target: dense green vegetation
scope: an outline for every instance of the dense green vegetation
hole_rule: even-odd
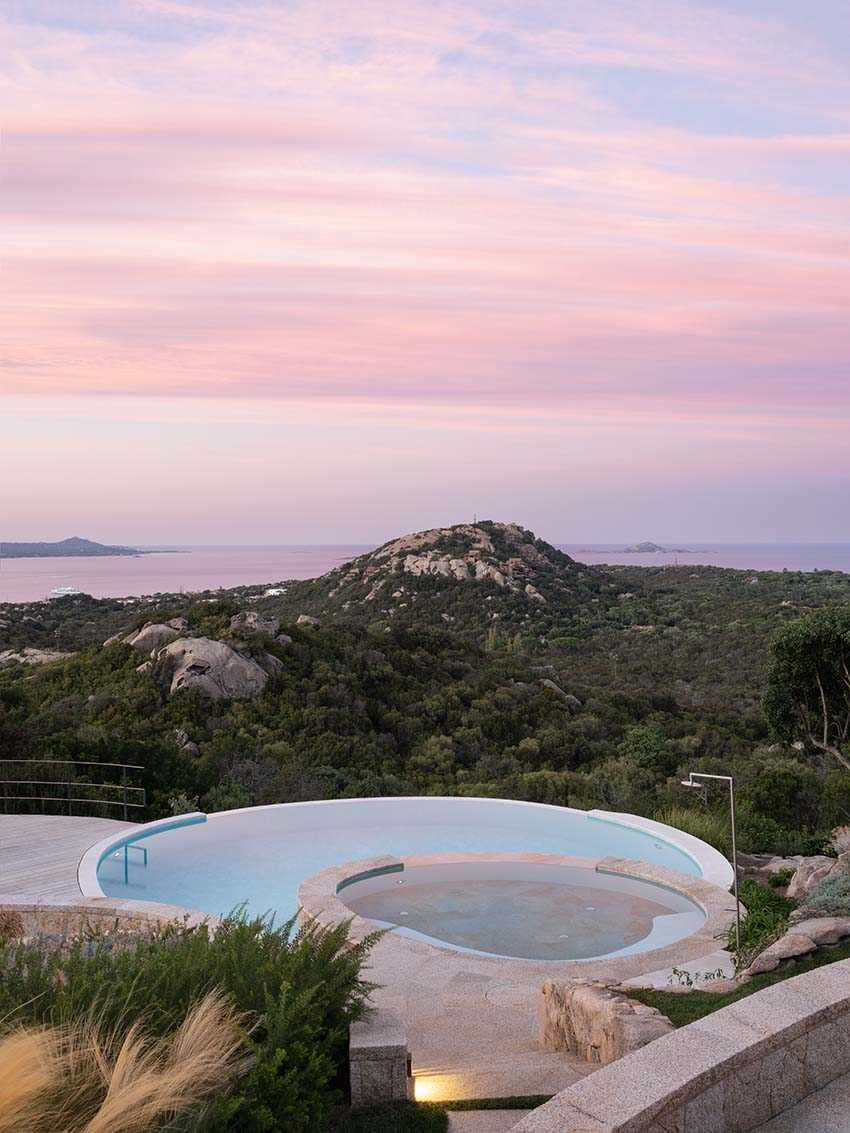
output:
[[[850,772],[775,713],[776,694],[763,712],[773,642],[778,633],[795,634],[799,619],[821,609],[828,618],[850,608],[850,576],[835,572],[758,574],[704,567],[620,567],[575,572],[567,565],[564,586],[545,606],[490,583],[419,577],[415,614],[388,614],[365,600],[317,628],[294,626],[296,613],[330,593],[328,580],[291,584],[285,596],[264,598],[259,587],[189,598],[174,595],[136,604],[81,598],[0,608],[0,647],[77,650],[69,660],[36,668],[20,665],[0,670],[0,743],[5,758],[85,759],[143,764],[151,818],[169,813],[173,803],[210,810],[264,802],[407,793],[485,795],[667,815],[724,848],[726,819],[723,791],[710,792],[705,804],[679,790],[678,780],[689,768],[733,773],[738,781],[741,849],[787,853],[819,851],[832,827],[850,821]],[[190,633],[228,639],[230,615],[248,609],[280,617],[291,643],[259,638],[238,648],[268,651],[283,665],[257,700],[212,703],[195,694],[168,695],[167,673],[160,664],[138,673],[143,657],[124,644],[101,647],[106,638],[150,620],[186,615]]]
[[[345,925],[329,929],[308,925],[295,932],[291,923],[276,928],[262,921],[233,918],[212,934],[205,926],[195,929],[171,926],[152,938],[138,938],[130,949],[109,936],[75,940],[62,953],[41,944],[0,941],[0,1019],[4,1028],[25,1023],[73,1025],[94,1017],[103,1029],[123,1034],[135,1021],[143,1020],[147,1034],[169,1035],[192,1005],[213,989],[221,990],[243,1015],[253,1062],[228,1096],[220,1097],[203,1117],[203,1133],[312,1133],[325,1128],[343,1096],[349,1023],[362,1014],[368,989],[359,972],[372,941],[352,945]]]

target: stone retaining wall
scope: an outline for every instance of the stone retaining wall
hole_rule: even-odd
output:
[[[567,1051],[589,1062],[606,1065],[672,1031],[674,1026],[661,1012],[602,986],[589,983],[549,981],[542,986],[539,1005],[541,1028],[540,1038],[543,1049]]]
[[[0,915],[7,914],[3,919],[11,923],[20,921],[20,929],[9,934],[14,937],[73,937],[90,932],[113,932],[130,935],[153,931],[167,923],[180,923],[192,927],[205,921],[214,924],[216,919],[175,906],[119,899],[82,899],[78,901],[46,904],[17,902],[5,900],[0,901]]]
[[[850,961],[844,960],[792,978],[720,1010],[654,1042],[589,1076],[532,1112],[516,1126],[515,1133],[748,1133],[850,1069]]]

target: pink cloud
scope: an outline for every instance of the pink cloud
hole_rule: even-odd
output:
[[[850,138],[836,108],[849,87],[822,42],[783,25],[688,4],[533,4],[522,12],[485,6],[371,3],[358,9],[327,3],[231,7],[152,1],[116,7],[116,19],[70,29],[18,23],[7,47],[3,201],[11,233],[4,266],[9,301],[2,316],[0,387],[7,395],[242,397],[440,406],[544,407],[609,413],[619,404],[704,413],[712,402],[740,412],[761,404],[845,406],[850,345],[850,211],[844,166]],[[658,73],[725,84],[723,99],[805,106],[818,123],[806,134],[792,118],[774,133],[716,130],[655,120],[612,93],[621,71]],[[138,36],[161,20],[171,35]]]

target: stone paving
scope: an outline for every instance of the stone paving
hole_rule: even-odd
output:
[[[532,981],[523,986],[480,976],[477,972],[454,971],[443,980],[439,963],[424,957],[422,964],[401,973],[396,965],[397,957],[380,942],[375,950],[369,976],[384,985],[372,994],[376,1006],[387,1008],[404,1021],[412,1054],[417,1097],[432,1100],[452,1100],[523,1095],[553,1094],[578,1081],[596,1068],[562,1052],[545,1052],[539,1047],[537,1007],[538,986]]]

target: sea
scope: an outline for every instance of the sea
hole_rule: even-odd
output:
[[[95,597],[136,597],[166,593],[191,592],[247,585],[274,584],[285,580],[313,578],[373,548],[372,544],[355,545],[197,546],[155,549],[154,553],[136,556],[0,559],[0,602],[26,602],[46,599],[56,588],[71,587]],[[676,550],[646,553],[627,553],[621,544],[556,544],[578,561],[592,564],[714,566],[756,571],[805,571],[828,570],[850,573],[850,543],[727,544],[670,541],[662,544]]]

